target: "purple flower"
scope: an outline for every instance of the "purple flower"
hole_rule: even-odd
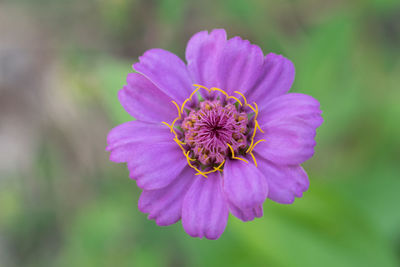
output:
[[[116,162],[126,162],[132,178],[143,191],[139,200],[139,209],[161,226],[171,225],[181,219],[184,230],[193,237],[216,239],[223,233],[227,223],[229,212],[244,222],[263,215],[262,205],[267,198],[279,203],[288,204],[308,189],[309,183],[307,175],[300,164],[312,157],[314,152],[316,129],[323,121],[318,101],[307,95],[288,92],[293,82],[295,73],[293,63],[282,56],[271,53],[265,56],[259,47],[237,37],[227,40],[225,30],[217,29],[209,33],[205,31],[195,34],[190,40],[186,49],[187,64],[170,52],[160,49],[146,51],[133,66],[137,73],[128,74],[127,84],[118,94],[119,100],[128,113],[137,119],[118,126],[109,133],[107,150],[111,152],[110,160]]]

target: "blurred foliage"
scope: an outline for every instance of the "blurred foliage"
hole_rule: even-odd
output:
[[[70,140],[65,132],[53,134],[62,137],[43,138],[35,155],[32,169],[27,174],[15,173],[0,181],[0,248],[7,259],[3,261],[11,266],[400,266],[400,213],[398,208],[400,187],[400,123],[399,87],[400,81],[400,2],[396,0],[318,1],[211,0],[197,1],[170,0],[56,1],[45,0],[29,1],[10,1],[36,15],[48,31],[54,34],[57,62],[61,71],[64,92],[75,104],[75,108],[87,127],[92,127],[97,121],[90,121],[87,110],[95,110],[106,126],[100,134],[104,141],[96,145],[104,150],[107,129],[131,119],[118,102],[117,91],[124,85],[127,73],[131,72],[131,64],[148,48],[159,47],[173,51],[183,58],[187,39],[198,30],[226,27],[229,36],[240,35],[261,46],[264,52],[274,51],[290,58],[296,66],[296,79],[292,91],[309,94],[320,100],[325,122],[318,131],[315,157],[304,164],[311,181],[310,189],[292,205],[280,205],[267,200],[264,206],[264,217],[244,224],[231,215],[226,231],[218,241],[193,239],[184,233],[180,223],[167,227],[158,227],[136,208],[140,191],[129,177],[125,167],[107,161],[107,153],[100,154],[90,171],[85,165],[79,170],[61,144],[63,139]],[[81,150],[93,149],[88,145]]]

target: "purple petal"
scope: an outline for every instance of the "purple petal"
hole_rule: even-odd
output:
[[[139,120],[154,122],[159,122],[163,121],[170,122],[178,115],[175,107],[171,101],[173,100],[162,92],[152,83],[148,79],[142,75],[137,73],[130,73],[127,77],[127,84],[118,92],[118,97],[122,105],[129,114]]]
[[[299,165],[289,166],[280,166],[259,157],[258,159],[258,167],[262,172],[266,178],[269,186],[269,191],[268,198],[276,202],[283,204],[290,204],[294,202],[295,197],[302,197],[303,192],[307,190],[309,186],[309,182],[308,177],[306,173],[303,168]]]
[[[170,184],[179,174],[187,164],[185,157],[177,144],[171,139],[171,141],[165,143],[143,144],[134,147],[134,153],[131,153],[131,157],[128,161],[127,165],[130,172],[130,177],[136,180],[139,187],[146,190],[150,190],[162,188]]]
[[[285,165],[297,165],[311,158],[314,152],[316,129],[323,121],[319,107],[319,102],[313,98],[307,95],[290,93],[276,98],[269,102],[265,109],[262,110],[259,115],[259,122],[261,127],[265,133],[258,133],[255,138],[267,140],[258,144],[254,149],[258,154],[267,159],[278,164]]]
[[[108,143],[107,150],[111,152],[110,156],[110,160],[116,162],[127,162],[130,173],[130,177],[136,180],[139,187],[147,190],[158,189],[166,186],[172,182],[187,164],[184,156],[180,148],[173,140],[173,136],[168,127],[137,121],[125,123],[113,129],[108,136]]]
[[[244,40],[239,37],[235,37],[227,41],[226,45],[222,52],[221,59],[218,66],[218,85],[216,85],[230,94],[232,94],[236,90],[244,92],[255,84],[260,73],[264,60],[264,56],[262,50],[256,45],[251,44],[248,40]]]
[[[249,86],[249,90],[245,90],[245,94],[249,102],[255,101],[261,109],[273,98],[287,93],[290,89],[294,80],[295,75],[295,71],[293,63],[289,60],[282,56],[271,53],[266,56],[261,70],[258,76],[259,77],[255,85],[251,89]]]
[[[111,151],[110,160],[116,162],[127,162],[129,158],[130,146],[141,143],[151,143],[170,141],[173,137],[168,127],[164,126],[145,122],[135,121],[131,121],[122,124],[116,127],[111,130],[107,137],[107,141],[108,145],[106,149],[107,151]]]
[[[263,216],[263,210],[262,205],[258,206],[254,208],[247,209],[243,209],[239,208],[233,204],[234,203],[229,202],[229,209],[232,214],[236,217],[245,222],[254,220],[255,218],[259,218]]]
[[[169,225],[175,223],[180,220],[181,217],[182,205],[185,194],[189,189],[195,178],[194,171],[190,167],[186,167],[179,175],[178,178],[165,188],[154,190],[144,190],[140,197],[138,207],[141,212],[149,214],[148,219],[154,219],[158,225],[163,226]]]
[[[261,109],[260,114],[258,118],[259,125],[265,125],[293,118],[299,118],[311,124],[310,126],[319,127],[323,121],[321,115],[320,117],[321,111],[319,108],[320,105],[318,101],[312,97],[308,95],[297,93],[289,93],[271,100],[264,109]]]
[[[160,90],[173,99],[181,103],[190,95],[194,88],[185,64],[181,59],[172,53],[161,49],[152,49],[147,51],[139,58],[139,62],[133,65],[134,69],[145,76],[160,89]]]
[[[227,222],[229,213],[227,204],[222,191],[221,178],[220,174],[216,173],[210,173],[207,179],[201,176],[196,177],[194,182],[184,198],[182,213],[182,224],[185,230],[190,236],[202,238],[204,236],[208,239],[218,239],[225,229]]]
[[[194,82],[207,87],[214,87],[218,86],[217,81],[217,63],[221,57],[221,53],[226,43],[226,32],[222,29],[216,29],[209,34],[205,30],[194,35],[189,41],[186,48],[186,59],[188,63],[188,69]]]
[[[241,209],[251,209],[259,206],[263,204],[268,194],[268,185],[264,176],[255,165],[238,160],[227,160],[224,169],[224,183],[223,188],[226,195],[230,202]]]

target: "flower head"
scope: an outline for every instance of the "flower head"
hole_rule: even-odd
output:
[[[313,156],[315,143],[314,139],[316,128],[323,122],[318,100],[306,95],[288,92],[294,80],[294,66],[287,58],[271,53],[265,56],[259,47],[237,37],[227,40],[225,31],[199,32],[192,37],[186,48],[187,65],[175,55],[165,50],[153,49],[146,52],[133,67],[137,72],[128,75],[127,84],[118,94],[122,105],[136,120],[118,126],[109,133],[107,150],[111,152],[110,160],[117,162],[127,162],[131,177],[143,191],[139,200],[139,209],[160,225],[169,225],[181,220],[185,231],[193,237],[216,239],[223,233],[227,223],[229,212],[243,221],[248,221],[263,215],[262,206],[267,198],[279,203],[288,204],[308,189],[308,177],[300,164]]]
[[[246,136],[248,120],[247,116],[245,112],[241,112],[231,103],[224,103],[219,100],[206,100],[200,103],[198,110],[191,110],[187,117],[183,120],[182,127],[184,135],[184,140],[188,147],[192,152],[193,156],[198,163],[204,166],[222,164],[230,151],[230,146],[237,154],[240,149],[244,149],[247,144]]]

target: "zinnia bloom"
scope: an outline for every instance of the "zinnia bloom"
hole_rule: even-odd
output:
[[[138,208],[162,227],[182,220],[183,229],[192,237],[216,239],[223,233],[230,213],[245,222],[263,215],[263,203],[267,198],[278,203],[288,204],[308,189],[309,183],[307,175],[300,164],[311,158],[314,152],[316,129],[323,121],[318,101],[307,95],[288,92],[294,80],[295,72],[292,62],[282,56],[271,53],[265,56],[259,47],[238,37],[227,40],[225,30],[217,29],[209,33],[205,31],[195,34],[186,45],[186,64],[176,55],[161,49],[152,49],[145,52],[133,66],[136,73],[128,73],[127,84],[119,92],[118,97],[124,109],[136,119],[118,126],[109,133],[107,150],[111,152],[110,160],[116,162],[126,162],[131,177],[143,191],[139,200]]]

